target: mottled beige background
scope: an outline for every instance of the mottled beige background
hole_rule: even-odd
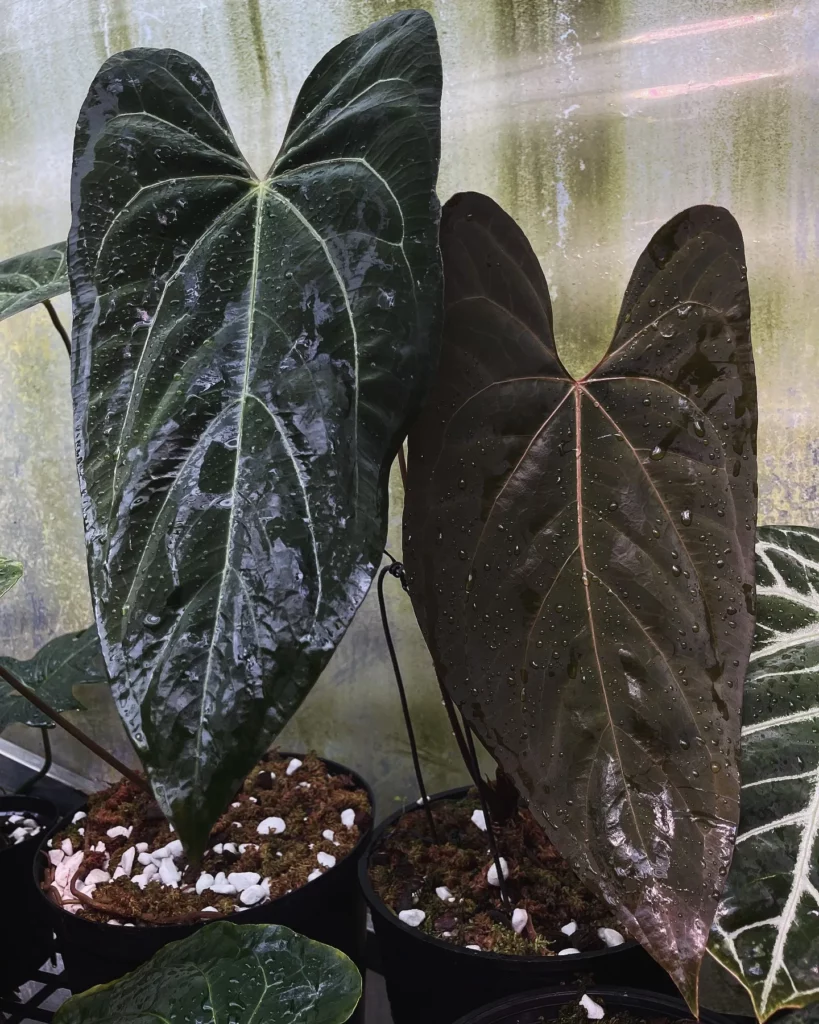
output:
[[[654,230],[677,211],[696,202],[725,204],[739,220],[746,238],[760,397],[761,510],[763,522],[819,524],[816,287],[819,258],[819,3],[751,0],[442,0],[423,4],[438,20],[445,72],[441,197],[466,188],[488,192],[527,229],[551,284],[559,346],[574,372],[590,366],[604,350],[633,261]],[[402,6],[388,0],[0,0],[0,258],[62,238],[69,228],[68,182],[74,120],[90,80],[107,54],[132,46],[172,46],[196,56],[211,73],[238,140],[257,170],[271,163],[299,85],[315,61],[333,42]],[[88,625],[90,616],[72,448],[67,359],[42,307],[0,325],[0,551],[27,564],[26,578],[0,606],[0,645],[11,654],[26,656],[56,633]],[[414,792],[395,691],[371,593],[333,660],[286,735],[292,746],[307,745],[360,769],[375,783],[383,811]],[[464,777],[446,729],[429,662],[405,596],[388,580],[397,637],[430,784],[439,788]],[[127,751],[113,711],[96,699],[92,718],[98,734]],[[104,772],[64,737],[58,743],[60,762],[95,778]],[[391,545],[398,552],[401,493],[394,479]],[[10,730],[6,737],[23,743],[25,730]]]

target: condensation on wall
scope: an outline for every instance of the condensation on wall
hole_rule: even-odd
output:
[[[760,399],[761,521],[819,524],[816,474],[819,409],[814,373],[817,334],[814,291],[819,267],[819,102],[819,2],[676,0],[440,0],[422,5],[436,17],[445,65],[441,199],[466,188],[489,193],[519,220],[539,254],[552,291],[559,348],[574,373],[589,368],[604,351],[634,259],[655,230],[678,210],[699,203],[724,204],[738,218],[746,239]],[[90,79],[108,54],[132,46],[171,46],[192,54],[209,69],[240,144],[257,170],[271,163],[301,81],[317,58],[340,38],[402,7],[391,0],[4,0],[0,56],[0,258],[63,238],[69,225],[68,186],[74,121]],[[55,634],[89,624],[90,612],[72,448],[67,359],[41,307],[0,325],[0,552],[26,563],[26,579],[0,604],[0,645],[9,653],[25,657]],[[324,675],[283,737],[290,747],[310,747],[362,770],[375,784],[383,809],[414,794],[409,757],[373,594],[369,596]],[[390,578],[390,607],[430,785],[438,788],[464,778],[440,703],[429,659],[405,596]],[[86,687],[94,732],[123,754],[128,746],[105,696]],[[96,779],[106,773],[64,737],[57,738],[58,760]],[[401,482],[393,475],[390,547],[400,550]],[[14,727],[5,738],[36,745],[26,730]]]

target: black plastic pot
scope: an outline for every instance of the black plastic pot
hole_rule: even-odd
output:
[[[638,989],[614,988],[582,988],[574,990],[547,990],[499,1000],[476,1011],[468,1013],[458,1020],[456,1024],[542,1024],[543,1020],[556,1020],[562,1007],[568,1004],[577,1003],[584,993],[605,1007],[608,1017],[611,1013],[626,1011],[636,1017],[648,1020],[659,1017],[666,1017],[672,1020],[692,1020],[691,1012],[682,1000]],[[726,1018],[712,1011],[701,1010],[699,1019],[702,1024],[726,1024]]]
[[[269,923],[285,925],[309,937],[340,949],[363,968],[366,937],[366,909],[356,882],[357,862],[368,840],[366,833],[350,854],[315,880],[273,901],[223,918],[240,924]],[[46,857],[44,850],[34,869],[41,901],[48,909],[58,940],[58,946],[76,991],[119,978],[148,960],[167,943],[187,937],[204,924],[129,927],[101,924],[80,918],[64,910],[51,900],[40,888]],[[357,773],[332,761],[322,759],[332,775],[347,774],[368,794],[372,808],[374,800],[370,787]],[[299,756],[285,752],[284,757]]]
[[[667,975],[637,943],[630,941],[616,947],[568,956],[517,956],[470,950],[427,935],[403,923],[374,891],[369,876],[370,858],[394,823],[405,813],[424,813],[419,807],[393,814],[378,827],[359,865],[359,880],[371,912],[390,1004],[395,1024],[450,1024],[466,1011],[475,1009],[499,998],[583,979],[598,984],[628,984],[670,993],[677,991]],[[433,795],[432,801],[461,798],[470,790],[468,786]]]
[[[41,823],[46,831],[23,842],[0,850],[0,912],[2,916],[3,954],[0,958],[0,994],[10,992],[29,978],[34,971],[48,959],[53,947],[51,919],[45,912],[36,889],[31,883],[32,869],[38,847],[57,826],[58,815],[54,805],[47,800],[26,796],[1,796],[0,801],[0,812],[27,813]]]

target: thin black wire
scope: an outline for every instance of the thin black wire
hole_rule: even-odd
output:
[[[432,838],[435,845],[439,842],[424,781],[404,685],[389,625],[383,590],[384,577],[389,574],[398,579],[406,591],[406,579],[402,563],[393,558],[388,552],[384,552],[392,563],[382,568],[379,574],[377,589],[383,629],[393,668],[399,693],[403,715],[417,782]]]
[[[465,717],[463,721],[465,735],[472,761],[473,777],[478,780],[477,787],[484,816],[487,834],[491,851],[497,874],[502,901],[509,911],[512,907],[511,901],[507,891],[506,882],[502,869],[501,860],[493,823],[485,790],[485,783],[481,775],[472,730]]]
[[[44,762],[41,768],[32,776],[23,782],[16,791],[19,795],[29,793],[34,786],[43,778],[47,775],[52,765],[52,751],[49,734],[50,730],[46,727],[41,727],[41,731],[44,755]]]

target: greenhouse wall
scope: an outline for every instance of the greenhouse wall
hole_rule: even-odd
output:
[[[441,0],[423,5],[437,21],[445,72],[440,197],[467,189],[489,193],[519,221],[538,252],[551,289],[558,347],[575,374],[589,368],[605,350],[634,260],[655,230],[680,209],[700,203],[725,205],[737,218],[745,235],[760,405],[760,522],[819,524],[817,477],[816,286],[819,263],[819,107],[814,101],[819,63],[819,4],[712,0]],[[179,48],[199,59],[211,74],[239,144],[259,173],[272,162],[301,82],[319,56],[338,40],[402,6],[376,0],[4,0],[0,33],[0,259],[61,239],[69,228],[69,181],[74,123],[90,80],[108,54],[136,46]],[[23,561],[26,577],[0,604],[0,642],[5,653],[24,658],[57,634],[89,625],[91,616],[72,437],[68,359],[42,306],[0,324],[0,423],[3,486],[0,490],[0,553]],[[287,749],[314,749],[358,769],[375,784],[382,812],[415,795],[409,752],[375,598],[371,592],[317,686],[281,739]],[[431,664],[406,597],[396,581],[387,579],[388,601],[429,785],[439,789],[465,777],[446,724]],[[134,760],[108,696],[88,686],[83,694],[96,738]],[[96,783],[108,776],[104,767],[62,733],[54,738],[57,762]],[[401,485],[393,470],[389,551],[400,556]],[[39,735],[15,726],[2,739],[37,750]],[[66,323],[71,315],[66,298],[56,304]]]

